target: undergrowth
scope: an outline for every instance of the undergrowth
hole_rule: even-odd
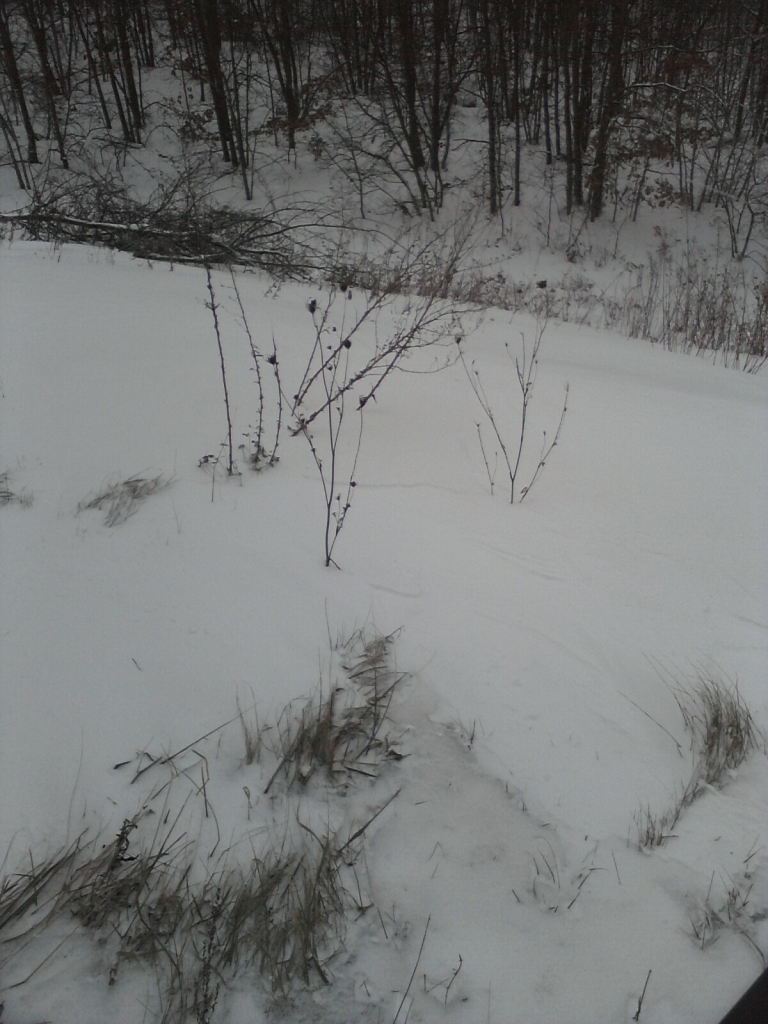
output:
[[[111,841],[87,831],[38,860],[30,852],[24,865],[3,877],[0,889],[0,974],[13,988],[39,977],[74,935],[91,937],[107,985],[118,985],[125,971],[148,969],[156,974],[158,1004],[149,1010],[160,1024],[208,1023],[233,979],[255,974],[274,998],[287,998],[297,984],[330,983],[333,961],[343,946],[348,914],[367,910],[357,869],[368,828],[399,794],[397,789],[362,822],[351,819],[344,800],[333,799],[336,787],[348,788],[359,774],[374,779],[386,762],[401,758],[386,722],[389,703],[403,676],[390,665],[393,637],[361,630],[335,650],[341,679],[306,703],[291,703],[273,723],[259,721],[253,710],[239,707],[233,719],[173,754],[155,758],[145,751],[115,769],[135,768],[130,785],[142,779],[155,786],[137,814],[125,818]],[[221,783],[214,765],[221,752],[227,726],[240,725],[245,747],[239,770],[248,805],[247,822],[222,850],[222,837],[211,790]],[[46,956],[43,951],[68,921],[66,937]],[[221,733],[215,752],[204,743]]]
[[[528,313],[544,320],[555,318],[568,322],[615,329],[630,337],[643,338],[672,351],[712,358],[718,364],[756,374],[768,361],[768,285],[755,286],[740,267],[708,267],[690,251],[676,261],[662,245],[657,252],[649,253],[646,265],[635,269],[634,281],[619,283],[607,294],[585,275],[568,273],[559,280],[522,281],[508,277],[502,272],[490,275],[478,270],[463,274],[452,282],[451,299]]]
[[[768,292],[764,283],[762,288],[751,285],[740,267],[707,267],[689,252],[676,262],[661,248],[656,255],[650,254],[646,269],[639,273],[637,283],[625,291],[616,313],[616,325],[629,336],[646,338],[670,350],[710,357],[724,365],[752,373],[757,372],[768,360]]]

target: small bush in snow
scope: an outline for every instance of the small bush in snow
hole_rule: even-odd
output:
[[[293,395],[291,410],[294,420],[292,434],[305,437],[322,483],[324,502],[324,566],[338,566],[333,557],[334,548],[349,513],[357,483],[355,475],[361,448],[365,411],[384,383],[414,350],[437,344],[452,336],[460,326],[460,311],[432,291],[427,297],[407,302],[401,311],[390,334],[371,349],[361,336],[367,323],[375,329],[379,315],[392,301],[391,293],[369,295],[362,310],[353,313],[349,322],[346,303],[339,326],[332,324],[331,313],[339,294],[334,285],[323,305],[313,297],[306,306],[312,318],[315,337],[301,380]],[[412,265],[414,254],[409,250],[400,262],[401,275]],[[354,427],[348,428],[353,411],[348,403],[356,399]]]
[[[518,433],[507,433],[501,425],[492,405],[474,361],[468,367],[461,346],[461,337],[457,338],[459,357],[470,385],[501,450],[510,485],[510,503],[522,502],[539,477],[551,453],[558,443],[567,412],[569,385],[565,383],[565,397],[559,421],[553,437],[548,442],[546,430],[543,434],[542,447],[536,467],[526,486],[519,487],[519,476],[528,423],[528,414],[534,391],[540,347],[544,331],[544,327],[538,328],[532,350],[527,354],[525,338],[522,334],[522,355],[513,357],[506,342],[505,351],[514,366],[516,380],[521,394]],[[492,471],[479,421],[476,426],[484,463],[492,494],[495,482],[496,462]]]

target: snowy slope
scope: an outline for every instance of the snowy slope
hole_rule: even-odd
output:
[[[613,1022],[631,1020],[649,970],[642,1022],[716,1021],[755,977],[768,947],[768,762],[761,751],[685,810],[668,843],[651,852],[638,850],[636,816],[665,813],[691,777],[690,743],[670,686],[693,679],[698,666],[732,679],[764,732],[768,726],[768,537],[764,528],[768,494],[768,378],[734,372],[605,332],[550,322],[544,331],[522,474],[531,477],[544,431],[555,430],[568,381],[569,408],[560,442],[524,504],[510,506],[501,467],[491,496],[476,431],[482,415],[450,340],[414,355],[405,368],[387,381],[367,410],[352,506],[334,554],[342,570],[322,567],[323,496],[318,473],[304,439],[283,434],[276,467],[230,479],[197,465],[227,434],[219,362],[203,270],[144,264],[100,251],[15,242],[0,249],[0,469],[33,503],[0,508],[3,570],[0,852],[10,848],[3,872],[91,824],[111,836],[149,793],[112,767],[142,751],[173,752],[234,716],[238,695],[267,720],[318,686],[332,636],[346,638],[366,622],[393,633],[397,666],[411,675],[392,708],[405,758],[371,784],[362,778],[349,789],[349,807],[361,823],[399,787],[400,793],[367,833],[370,894],[379,911],[352,925],[331,986],[300,997],[286,1020],[382,1020],[438,1021]],[[77,939],[5,998],[5,1022],[137,1020],[146,991],[134,977],[109,989],[85,943]],[[315,337],[307,300],[325,298],[318,285],[271,287],[268,279],[244,274],[238,284],[256,344],[266,353],[276,343],[286,394],[295,392]],[[463,349],[480,373],[502,428],[514,439],[520,395],[505,344],[517,355],[537,334],[532,318],[491,310],[466,315]],[[237,443],[255,422],[257,390],[228,275],[214,273]],[[236,726],[204,748],[217,786],[212,800],[231,831],[248,830]],[[109,529],[99,511],[75,511],[107,484],[148,472],[174,478],[122,525]],[[692,933],[699,915],[751,886],[748,905],[735,923],[704,949]],[[221,1020],[252,1021],[270,1005],[258,986],[241,981],[220,1002]],[[331,307],[339,326],[364,300],[357,293]],[[29,951],[9,968],[10,984],[36,968]],[[352,428],[341,449],[347,466],[356,436]],[[403,1002],[423,937],[419,971]],[[374,345],[372,328],[354,344]]]

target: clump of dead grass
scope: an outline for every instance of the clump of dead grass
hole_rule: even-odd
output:
[[[713,871],[705,898],[693,904],[689,912],[692,939],[703,949],[707,949],[717,941],[723,931],[730,931],[741,936],[758,956],[763,967],[767,964],[765,956],[755,937],[755,924],[765,919],[765,911],[752,902],[753,887],[748,855],[744,862],[746,868],[735,876],[721,874],[718,885]]]
[[[673,693],[688,733],[696,764],[694,771],[697,787],[704,785],[720,785],[727,773],[739,767],[751,752],[759,748],[763,739],[738,689],[738,684],[705,667],[698,667],[696,677],[692,682],[678,684]]]
[[[81,850],[82,837],[46,856],[37,863],[31,851],[25,864],[15,873],[3,874],[0,884],[0,934],[5,942],[12,941],[21,922],[27,920],[29,915],[41,915],[50,906],[49,897],[51,889],[63,889]],[[0,967],[6,962],[0,958]]]
[[[736,681],[730,679],[718,670],[705,666],[695,666],[692,677],[685,682],[671,676],[667,683],[679,709],[686,731],[689,735],[693,766],[690,777],[682,786],[671,808],[662,813],[653,813],[649,806],[640,809],[635,818],[640,848],[650,850],[663,845],[671,838],[683,812],[708,787],[720,787],[725,783],[726,777],[740,766],[753,751],[764,748],[765,740],[740,692]],[[659,670],[662,676],[670,674]]]
[[[94,497],[80,502],[77,507],[77,514],[87,510],[105,510],[105,524],[109,527],[120,525],[137,512],[140,504],[150,496],[170,486],[173,478],[160,473],[153,477],[137,475],[108,486]]]
[[[151,829],[147,812],[125,820],[113,840],[105,844],[100,835],[81,838],[42,862],[3,878],[0,895],[1,970],[14,988],[27,983],[47,961],[46,957],[19,978],[12,969],[13,958],[58,922],[74,920],[98,942],[108,969],[108,984],[117,984],[124,965],[147,965],[155,972],[160,1000],[154,1018],[163,1024],[211,1021],[221,986],[237,976],[255,969],[273,996],[287,998],[297,981],[309,985],[313,977],[329,984],[329,965],[343,944],[347,910],[360,906],[346,880],[356,877],[354,870],[366,825],[345,838],[337,828],[317,831],[298,818],[268,836],[246,864],[229,864],[226,855],[201,875],[197,845],[175,819]]]
[[[26,507],[31,507],[33,499],[31,493],[23,489],[18,492],[11,489],[11,475],[9,471],[5,471],[0,474],[0,506],[6,505],[14,503]]]
[[[362,824],[349,818],[344,801],[319,824],[304,790],[311,777],[333,783],[342,775],[371,774],[389,757],[399,759],[384,724],[393,692],[403,677],[390,666],[392,636],[359,632],[338,653],[347,684],[337,683],[328,696],[300,705],[293,703],[279,717],[279,726],[264,725],[243,710],[222,727],[241,722],[249,771],[259,770],[268,790],[279,777],[285,783],[260,806],[261,820],[212,860],[222,838],[207,785],[210,781],[209,761],[203,745],[218,729],[164,758],[141,753],[134,782],[148,772],[163,773],[139,813],[124,820],[111,842],[99,834],[83,834],[66,847],[3,878],[0,888],[0,969],[16,987],[35,977],[52,956],[41,957],[29,971],[31,943],[60,922],[77,922],[73,934],[86,932],[98,942],[110,985],[118,984],[124,965],[149,967],[156,974],[158,1002],[146,1012],[162,1024],[211,1024],[222,990],[236,977],[255,971],[274,998],[288,998],[296,984],[332,981],[332,961],[343,946],[348,913],[366,911],[356,868],[369,827],[400,792],[392,794]],[[189,787],[182,805],[170,792],[180,785]],[[211,850],[205,838],[215,827],[217,839]],[[248,822],[252,808],[248,790]]]
[[[374,778],[383,757],[398,758],[398,753],[382,730],[394,692],[404,677],[390,666],[389,649],[395,634],[367,636],[359,631],[345,646],[341,662],[348,681],[343,685],[332,685],[325,695],[320,687],[317,694],[298,709],[289,704],[277,721],[279,762],[265,789],[267,793],[281,773],[289,787],[297,783],[305,786],[319,770],[332,779],[343,773],[355,773]],[[246,750],[253,749],[255,741],[246,739]]]
[[[649,805],[640,808],[635,816],[635,823],[637,831],[639,848],[650,851],[665,845],[668,840],[676,837],[674,829],[685,806],[682,800],[677,799],[671,809],[661,813],[656,813],[652,811]]]

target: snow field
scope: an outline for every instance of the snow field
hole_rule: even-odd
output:
[[[353,503],[335,552],[342,571],[323,568],[321,481],[304,440],[283,432],[276,467],[230,479],[198,464],[226,435],[220,371],[202,270],[141,263],[102,251],[17,242],[0,249],[1,470],[33,496],[32,506],[0,509],[3,569],[0,850],[11,849],[4,872],[90,825],[110,837],[154,790],[111,768],[141,751],[172,752],[234,716],[237,696],[272,722],[289,701],[309,696],[327,668],[328,637],[345,638],[367,621],[386,634],[400,629],[393,648],[398,668],[410,674],[391,710],[405,758],[372,781],[356,779],[343,796],[314,787],[302,806],[362,823],[399,787],[400,793],[367,833],[366,864],[372,910],[350,924],[345,950],[332,964],[335,985],[298,996],[285,1020],[393,1021],[401,1002],[411,1021],[629,1021],[650,968],[643,1024],[719,1019],[760,970],[755,947],[732,926],[704,949],[692,933],[702,908],[724,905],[729,884],[753,891],[739,923],[764,955],[768,944],[768,766],[761,752],[684,811],[670,842],[650,853],[637,850],[637,814],[666,812],[691,775],[688,739],[668,683],[714,665],[737,684],[760,729],[767,728],[768,593],[766,381],[582,326],[546,324],[522,475],[534,470],[542,432],[555,429],[567,380],[570,404],[560,443],[524,504],[509,506],[501,463],[491,497],[475,428],[482,417],[460,365],[452,364],[454,341],[415,353],[367,407]],[[132,1020],[150,997],[147,978],[131,970],[111,989],[93,945],[76,937],[26,985],[4,994],[8,1022]],[[256,343],[267,352],[274,336],[287,394],[301,377],[314,336],[307,300],[326,295],[316,284],[270,289],[266,278],[241,274],[238,283]],[[507,352],[536,335],[532,318],[489,309],[466,316],[464,351],[476,363],[504,429],[514,438],[519,394]],[[241,743],[235,722],[203,747],[212,771],[210,798],[227,836],[249,835]],[[247,339],[239,327],[228,275],[215,273],[235,433],[239,439],[254,425],[256,394]],[[76,512],[78,504],[135,473],[174,478],[121,526],[107,528],[99,511]],[[269,1001],[251,981],[240,979],[219,1005],[223,1021],[259,1020]],[[356,292],[331,309],[339,325],[365,298]],[[348,466],[356,438],[351,418],[339,454]],[[405,993],[429,921],[418,971]],[[385,311],[376,328],[385,337],[390,321]],[[373,330],[358,339],[371,350]]]

